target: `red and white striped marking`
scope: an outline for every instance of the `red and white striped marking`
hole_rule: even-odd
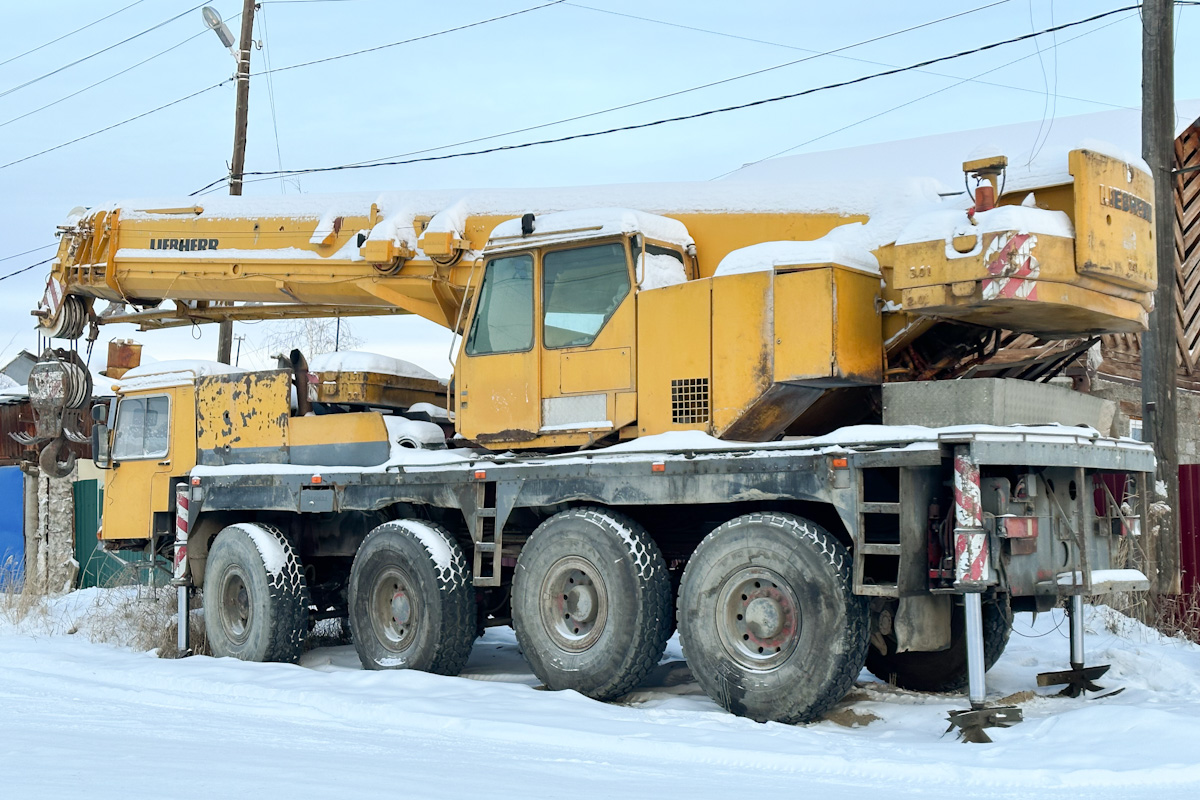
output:
[[[955,472],[954,481],[956,526],[960,528],[969,528],[982,527],[982,511],[980,499],[980,476],[978,466],[970,459],[968,448],[959,448],[954,457]]]
[[[954,457],[955,530],[955,577],[958,584],[985,584],[991,582],[991,575],[988,536],[983,527],[983,514],[981,505],[980,476],[978,466],[970,457],[968,447],[958,447]]]
[[[176,502],[177,510],[173,577],[176,582],[186,582],[187,570],[187,546],[190,522],[190,491],[186,483],[182,483],[177,486]]]
[[[48,311],[51,318],[56,317],[61,306],[63,297],[62,288],[54,278],[50,277],[47,281],[46,289],[41,304],[44,309]]]
[[[986,584],[991,582],[989,550],[986,531],[979,529],[956,529],[955,534],[955,550],[956,582],[960,584]]]
[[[1032,254],[1032,249],[1037,245],[1037,238],[1035,234],[1009,232],[996,236],[988,247],[984,257],[989,277],[982,280],[982,295],[985,300],[1005,299],[1037,299],[1037,279],[1040,272],[1040,264]]]

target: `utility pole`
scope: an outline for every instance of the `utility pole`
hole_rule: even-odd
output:
[[[245,153],[247,136],[250,65],[254,16],[256,8],[256,0],[244,0],[241,19],[237,75],[234,137],[229,192],[232,197],[242,195]],[[230,364],[233,338],[233,321],[227,320],[219,322],[218,350],[217,361]]]
[[[1149,315],[1149,331],[1142,336],[1142,377],[1143,437],[1153,443],[1157,464],[1157,480],[1166,486],[1167,498],[1159,498],[1153,490],[1146,502],[1165,499],[1170,508],[1165,513],[1151,515],[1151,527],[1159,530],[1148,532],[1147,555],[1152,590],[1157,596],[1178,592],[1179,559],[1177,418],[1176,409],[1176,278],[1174,178],[1174,154],[1173,0],[1144,0],[1142,5],[1143,37],[1143,70],[1142,151],[1154,181],[1154,230],[1158,276],[1154,310]]]

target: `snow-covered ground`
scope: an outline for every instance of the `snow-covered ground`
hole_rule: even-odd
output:
[[[462,678],[408,672],[365,672],[351,646],[323,647],[306,653],[300,665],[256,664],[204,657],[172,660],[102,641],[127,636],[131,618],[113,596],[91,589],[55,601],[18,621],[0,611],[0,797],[9,798],[247,797],[251,798],[650,797],[727,798],[744,794],[825,798],[936,795],[951,797],[1191,798],[1200,795],[1200,647],[1163,637],[1105,608],[1088,608],[1088,662],[1114,665],[1102,684],[1126,689],[1119,696],[1069,700],[1035,688],[1037,672],[1066,668],[1067,642],[1062,612],[1019,616],[1008,651],[988,676],[992,700],[1015,694],[1027,720],[1014,728],[992,731],[993,745],[964,745],[945,733],[947,711],[965,707],[963,698],[902,692],[876,682],[867,672],[832,720],[801,727],[756,723],[724,713],[692,682],[675,639],[648,685],[618,703],[601,704],[571,692],[539,691],[508,629],[492,629],[478,642]]]

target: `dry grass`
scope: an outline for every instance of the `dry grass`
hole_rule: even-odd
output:
[[[91,641],[127,647],[137,651],[149,651],[168,658],[176,657],[177,595],[175,588],[140,585],[137,580],[146,581],[144,569],[139,576],[136,568],[131,567],[114,574],[104,587],[79,591],[59,596],[53,596],[22,584],[12,569],[0,570],[0,619],[19,630],[32,635],[80,635]],[[202,614],[194,612],[190,616],[189,639],[193,653],[208,653]]]
[[[1200,645],[1200,584],[1196,584],[1189,593],[1174,597],[1158,598],[1154,627],[1165,635],[1184,638]]]
[[[1104,604],[1126,616],[1135,619],[1169,637],[1179,637],[1200,644],[1200,582],[1188,593],[1177,596],[1155,595],[1149,592],[1128,592],[1108,594],[1089,599],[1094,604]],[[1131,536],[1120,537],[1113,559],[1114,566],[1136,568],[1146,572],[1147,558],[1141,550],[1142,538]],[[1124,634],[1119,617],[1108,617],[1107,626],[1111,633]]]
[[[136,651],[151,651],[164,658],[177,658],[178,603],[175,589],[137,586],[100,592],[86,610],[86,619],[67,633],[85,631],[90,640],[128,647]],[[204,634],[203,615],[193,612],[189,616],[189,643],[192,654],[208,654],[208,644]]]
[[[177,658],[178,602],[177,589],[164,585],[171,577],[162,570],[147,571],[131,564],[108,580],[104,591],[99,591],[87,612],[88,637],[92,640],[129,647],[138,651],[152,651],[165,658]],[[189,616],[189,643],[192,654],[208,654],[208,644],[204,634],[203,615],[192,610]]]
[[[38,602],[40,598],[37,594],[31,591],[27,591],[23,577],[18,570],[18,566],[10,559],[0,566],[0,616],[14,624],[24,619]]]

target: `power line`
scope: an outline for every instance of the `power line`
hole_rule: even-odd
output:
[[[569,6],[615,16],[642,21],[674,28],[737,40],[792,50],[823,55],[834,55],[838,58],[876,66],[894,67],[894,64],[839,54],[838,51],[823,52],[788,44],[719,31],[648,17],[575,3],[568,0],[565,4]],[[1041,94],[1038,90],[1023,87],[985,81],[973,81],[983,85]],[[1062,98],[1116,108],[1128,107],[1092,99],[1060,95]],[[916,71],[938,77],[960,80],[959,76],[923,70]],[[962,12],[968,14],[989,8],[997,3]],[[962,15],[958,14],[925,24],[930,25]]]
[[[1038,156],[1048,140],[1053,128],[1057,112],[1057,103],[1059,98],[1058,87],[1058,70],[1057,35],[1054,33],[1052,40],[1052,50],[1054,55],[1053,70],[1054,75],[1053,82],[1053,100],[1050,110],[1050,119],[1042,143],[1036,147],[1036,151],[1031,156],[1030,163]],[[1050,22],[1052,26],[1055,21],[1053,0],[1050,1]],[[1182,14],[1182,9],[1177,13]]]
[[[345,54],[275,69],[269,71],[274,72],[282,71],[338,59],[430,38],[508,18],[562,3],[565,0],[555,0],[552,2],[429,34],[389,44]],[[229,79],[211,86],[85,135],[21,158],[0,165],[0,170],[78,142],[149,115],[190,99],[227,83]],[[209,188],[224,180],[223,178],[204,188]],[[276,174],[286,174],[286,171],[279,170]],[[266,74],[263,71],[250,76]]]
[[[2,276],[0,276],[0,281],[6,280],[39,267],[54,260],[53,256],[44,260],[12,272]]]
[[[205,3],[201,3],[183,12],[114,44],[92,53],[16,86],[0,92],[0,98],[22,89],[61,72],[136,39],[181,18],[187,14],[202,7]]]
[[[337,55],[263,71],[252,73],[250,77],[255,77],[273,72],[280,72],[323,63],[382,50],[480,26],[561,4],[566,0],[553,0],[546,3],[505,14],[443,30],[382,45],[366,48]]]
[[[974,80],[979,77],[1005,68],[1033,57],[1032,53],[978,73],[973,77],[959,79],[954,83],[838,128],[782,150],[747,163],[709,179],[718,180],[748,167],[786,154],[892,112],[911,105]],[[1053,49],[1130,19],[1135,15],[1119,18],[1119,19],[1060,42],[1056,42]]]
[[[614,110],[670,97],[758,75],[889,38],[1010,2],[1010,0],[995,0],[985,5],[899,30],[846,45],[827,51],[816,53],[806,57],[668,94],[624,106],[615,107]],[[585,6],[577,6],[564,0],[555,0],[554,2],[510,14],[428,35],[381,46],[279,68],[273,71],[282,71],[321,63],[398,45],[418,41],[425,38],[455,31],[558,4],[566,4],[590,10],[600,10]],[[265,70],[254,75],[266,74]]]
[[[1138,8],[1136,4],[1095,14],[1089,17],[947,55],[921,61],[905,67],[900,67],[799,91],[705,111],[583,133],[471,151],[403,160],[372,162],[293,170],[244,172],[243,176],[265,176],[274,177],[281,174],[305,174],[398,165],[445,160],[527,148],[648,128],[756,107],[862,83],[879,78],[915,70],[930,65],[984,52],[1058,30],[1064,30]],[[220,178],[192,194],[197,194],[219,183]]]
[[[123,12],[143,2],[145,0],[135,0],[135,1],[100,18],[71,31],[43,44],[0,62],[0,67],[54,44]]]
[[[785,63],[637,101],[539,124],[425,149],[357,162],[349,166],[365,166],[377,162],[389,161],[495,139],[576,121],[638,106],[720,85],[840,52],[882,40],[1005,3],[1010,0],[1000,0],[989,4],[948,16],[915,25],[897,31],[867,39]],[[192,193],[193,196],[205,192],[221,183],[223,179],[219,179]],[[587,6],[577,6],[598,11]],[[577,5],[568,1],[567,5]]]
[[[260,8],[258,19],[261,23],[264,60],[268,70],[267,75],[267,85],[270,110],[278,168],[282,170],[282,161],[280,141],[277,119],[275,97],[273,87],[273,78],[270,72],[271,64],[268,34],[265,9]],[[280,186],[281,194],[285,192],[285,179],[280,175]]]
[[[1,165],[0,169],[4,169],[60,149],[124,125],[163,110],[208,92],[233,80],[233,78],[229,78],[215,84],[131,117],[92,132]]]
[[[37,108],[0,123],[0,127],[4,127],[10,124],[40,112],[81,94],[105,83],[180,47],[201,36],[205,35],[208,31],[204,30],[193,35],[176,44],[134,64],[80,89]],[[241,14],[240,13],[229,19],[231,21]]]
[[[0,257],[0,262],[7,261],[24,256],[52,247],[56,247],[58,243],[54,243],[35,248],[25,251],[13,254],[8,256]]]
[[[1046,121],[1050,113],[1050,98],[1049,79],[1039,42],[1034,40],[1033,44],[1038,58],[1039,66],[1043,80],[1043,114],[1036,133],[1033,146],[1030,151],[1030,158],[1026,165],[1031,164],[1038,148],[1038,143],[1041,138]],[[1033,8],[1033,0],[1028,0],[1029,21],[1031,30],[1036,29]],[[1053,16],[1050,23],[1053,24]]]

